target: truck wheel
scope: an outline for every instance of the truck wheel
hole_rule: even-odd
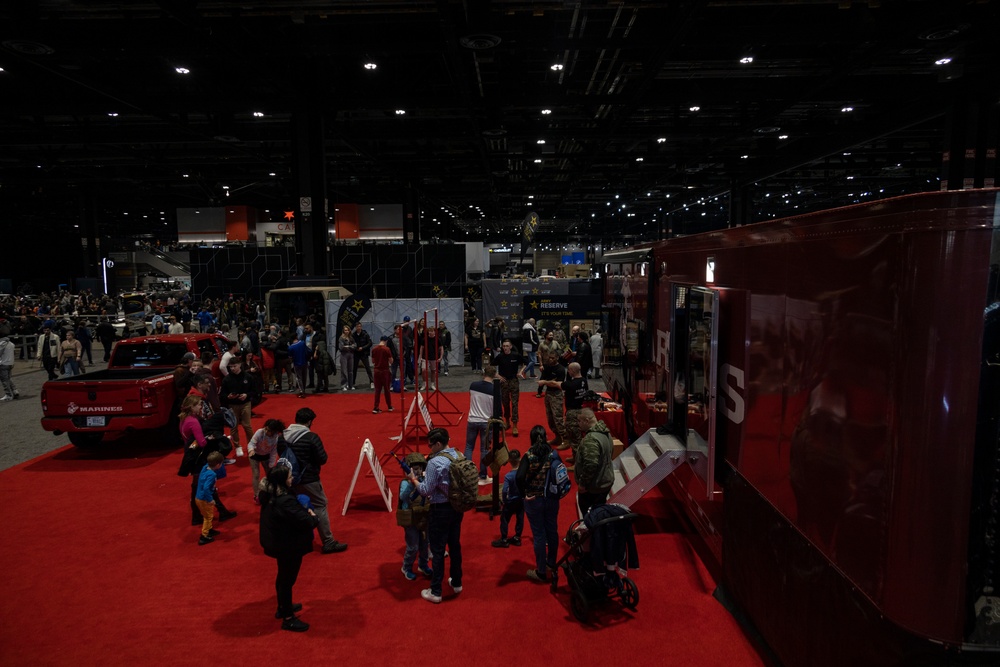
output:
[[[87,448],[96,446],[101,442],[103,435],[102,433],[88,433],[72,432],[68,434],[71,442],[74,445],[81,448]]]

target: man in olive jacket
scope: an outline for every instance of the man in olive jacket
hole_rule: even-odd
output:
[[[580,432],[584,434],[576,450],[575,465],[575,474],[578,487],[578,501],[581,513],[585,516],[590,507],[606,503],[614,480],[614,471],[612,465],[612,437],[606,425],[597,419],[593,411],[588,408],[581,408],[578,414]]]

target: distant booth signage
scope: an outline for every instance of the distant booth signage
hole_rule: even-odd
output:
[[[602,309],[600,295],[565,295],[547,297],[523,296],[523,311],[525,319],[534,318],[538,321],[552,322],[557,321],[565,323],[572,319],[580,319],[597,320],[601,318]]]

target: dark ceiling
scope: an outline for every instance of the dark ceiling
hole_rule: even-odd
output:
[[[421,204],[425,237],[515,242],[527,211],[537,211],[542,221],[539,239],[583,238],[618,243],[725,226],[730,218],[730,190],[742,194],[748,219],[757,220],[938,187],[948,110],[969,89],[1000,99],[997,2],[764,0],[705,2],[467,0],[278,1],[171,1],[39,0],[4,3],[0,13],[0,192],[6,219],[35,226],[76,224],[92,204],[101,236],[150,233],[169,238],[174,208],[239,203],[279,212],[292,208],[299,191],[293,173],[293,117],[318,112],[325,121],[326,169],[330,202],[403,203],[410,192]]]

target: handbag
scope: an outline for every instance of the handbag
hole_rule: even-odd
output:
[[[191,445],[185,448],[177,474],[178,476],[185,477],[191,475],[201,452],[199,447],[196,442],[192,442]]]

